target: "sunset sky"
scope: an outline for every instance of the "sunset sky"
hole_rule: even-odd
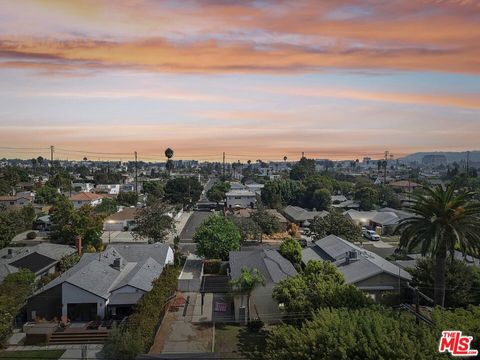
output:
[[[480,0],[406,0],[364,1],[342,0],[249,1],[191,0],[174,1],[138,0],[125,1],[3,0],[0,6],[0,157],[29,157],[39,154],[46,156],[48,145],[56,145],[58,158],[128,159],[136,149],[143,160],[163,159],[162,152],[168,146],[173,148],[177,159],[219,160],[224,150],[228,160],[299,158],[302,151],[309,157],[339,159],[378,157],[387,149],[397,157],[413,152],[437,150],[454,151],[480,149]]]

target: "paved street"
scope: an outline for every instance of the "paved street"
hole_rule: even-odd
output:
[[[206,211],[194,211],[187,221],[180,234],[180,243],[193,243],[193,236],[201,222],[208,217],[214,213]]]

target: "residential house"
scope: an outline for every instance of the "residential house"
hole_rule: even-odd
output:
[[[0,196],[0,207],[4,207],[7,209],[9,209],[21,207],[32,204],[33,200],[33,196],[29,195],[19,194],[15,195]]]
[[[332,262],[343,275],[347,284],[352,284],[363,290],[369,294],[375,299],[379,295],[386,291],[396,291],[405,286],[412,278],[410,274],[396,265],[376,254],[359,247],[341,238],[334,235],[330,235],[315,242],[313,246],[306,248],[302,251],[302,262],[305,264],[312,260],[318,261],[321,260]]]
[[[258,195],[260,195],[263,188],[264,188],[264,184],[259,184],[254,182],[252,183],[246,183],[245,185],[246,189],[251,191]]]
[[[250,318],[258,318],[267,323],[278,322],[281,318],[281,312],[277,303],[272,297],[273,288],[282,280],[288,277],[297,275],[297,272],[291,263],[281,255],[277,250],[265,249],[259,249],[250,251],[230,251],[229,256],[230,276],[233,281],[240,277],[243,268],[250,270],[257,269],[264,280],[264,285],[258,285],[251,294],[250,303]],[[234,296],[235,320],[241,322],[246,321],[247,311],[247,296],[240,294]]]
[[[104,231],[127,231],[131,230],[136,226],[135,217],[137,213],[138,209],[134,207],[127,207],[107,217],[104,221],[104,225],[103,227]]]
[[[103,196],[98,194],[87,192],[81,192],[79,193],[74,195],[69,198],[69,199],[73,204],[75,208],[76,209],[77,209],[84,205],[89,205],[94,207],[100,204],[101,204],[102,200],[103,200]]]
[[[41,243],[34,246],[20,247],[8,247],[0,250],[0,282],[9,274],[17,272],[22,268],[28,269],[34,273],[37,280],[44,276],[55,272],[58,263],[61,258],[76,252],[76,248],[66,245],[47,243]]]
[[[95,191],[96,193],[100,193],[112,195],[118,195],[120,192],[121,185],[119,184],[98,184],[97,186],[96,184]]]
[[[27,316],[29,320],[40,319],[45,319],[49,320],[66,316],[72,321],[87,321],[109,317],[122,317],[129,314],[134,306],[144,294],[152,290],[152,281],[161,274],[165,266],[174,262],[174,255],[170,245],[159,243],[153,244],[139,244],[109,245],[106,250],[100,253],[86,253],[75,266],[36,292],[27,302]]]
[[[226,193],[226,208],[254,208],[256,203],[256,194],[249,190],[231,190]]]
[[[72,184],[72,188],[76,191],[81,192],[89,192],[93,190],[94,189],[94,185],[93,183],[83,182],[77,182]]]
[[[320,217],[322,218],[329,214],[327,211],[312,211],[296,206],[289,205],[283,209],[283,213],[288,220],[296,224],[301,227],[308,227],[315,217]]]
[[[418,254],[410,254],[406,255],[406,259],[402,260],[397,260],[393,262],[403,269],[415,268],[419,259],[423,259],[424,258],[421,254],[417,253]],[[454,259],[464,262],[467,266],[474,266],[480,268],[480,259],[469,255],[464,256],[461,251],[455,250],[453,255]]]
[[[351,209],[343,213],[346,217],[352,220],[357,225],[371,228],[377,231],[381,235],[390,235],[394,233],[399,222],[408,213],[399,211],[389,208],[385,208],[378,211],[374,210],[370,211],[358,211],[354,209]]]
[[[51,226],[52,224],[50,219],[50,215],[45,215],[38,218],[37,219],[34,224],[34,228],[37,230],[42,231],[50,231]]]

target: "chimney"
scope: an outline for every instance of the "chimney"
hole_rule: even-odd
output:
[[[122,258],[118,257],[119,258],[115,258],[112,265],[113,268],[120,271],[122,266]]]
[[[14,254],[14,250],[10,248],[9,248],[7,252],[7,254],[6,258],[8,259],[12,259]]]
[[[77,251],[78,255],[81,256],[82,256],[82,238],[79,236],[78,235],[75,239],[75,244]]]

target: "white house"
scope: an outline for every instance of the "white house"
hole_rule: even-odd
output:
[[[79,262],[69,270],[36,292],[27,302],[27,314],[29,321],[37,318],[49,320],[66,316],[72,321],[89,321],[109,315],[113,317],[127,315],[143,295],[152,289],[152,283],[162,272],[165,265],[174,263],[174,253],[168,244],[154,243],[156,244],[137,244],[109,245],[106,250],[100,253],[90,253],[84,254]]]
[[[255,192],[248,190],[231,190],[226,193],[226,208],[254,208],[256,203],[256,196]]]
[[[104,193],[112,195],[118,195],[120,192],[120,188],[121,188],[120,184],[98,184],[97,186],[96,184],[95,191],[98,193]]]
[[[86,192],[81,192],[79,193],[74,195],[69,198],[69,199],[73,204],[76,209],[80,208],[81,206],[86,205],[96,206],[102,203],[103,196],[98,194]]]
[[[135,221],[135,217],[137,213],[137,208],[129,207],[130,208],[125,208],[107,217],[104,221],[104,231],[126,231],[134,228],[136,224]]]

